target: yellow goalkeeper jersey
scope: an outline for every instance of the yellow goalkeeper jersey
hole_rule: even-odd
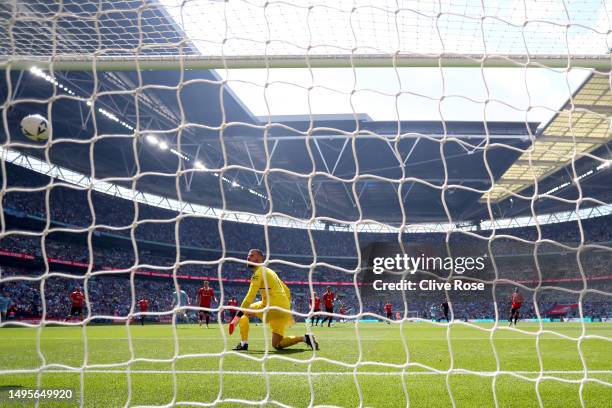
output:
[[[277,306],[286,308],[290,308],[290,290],[274,271],[264,266],[257,266],[255,269],[251,279],[249,290],[242,303],[240,308],[248,308],[254,301],[259,290],[264,305]],[[269,304],[267,300],[269,295]]]

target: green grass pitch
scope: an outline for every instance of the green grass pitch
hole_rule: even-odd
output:
[[[315,354],[301,344],[289,350],[278,352],[264,347],[264,327],[252,325],[249,353],[226,352],[239,341],[238,334],[225,339],[219,326],[213,325],[208,329],[192,325],[179,325],[174,332],[171,325],[123,326],[47,327],[41,330],[26,328],[0,328],[0,406],[20,406],[6,401],[8,388],[32,389],[39,379],[43,388],[72,388],[77,395],[75,400],[62,403],[57,401],[41,402],[42,407],[80,406],[105,407],[199,403],[226,407],[242,405],[239,400],[248,400],[266,406],[287,406],[400,407],[451,407],[453,399],[457,407],[490,407],[497,401],[500,407],[536,407],[578,407],[583,402],[586,407],[610,407],[612,395],[612,324],[606,323],[588,323],[581,342],[561,337],[556,333],[576,339],[583,333],[578,323],[546,323],[545,332],[536,337],[539,325],[532,323],[519,323],[520,332],[501,326],[494,332],[480,329],[493,325],[472,326],[456,322],[449,327],[425,323],[384,324],[380,323],[359,323],[339,323],[331,328],[314,328],[322,349]],[[289,334],[304,334],[305,324],[293,326]],[[570,382],[586,378],[583,363],[587,366],[586,381]],[[35,372],[44,363],[45,371]],[[457,371],[447,374],[451,367]]]

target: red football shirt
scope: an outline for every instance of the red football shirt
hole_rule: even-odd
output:
[[[228,302],[228,306],[237,306],[237,301],[235,300],[229,300]]]
[[[391,314],[392,312],[392,305],[390,303],[386,303],[388,304],[385,304],[384,308],[385,308],[386,313]]]
[[[74,307],[83,307],[83,305],[85,297],[83,293],[78,291],[74,291],[70,294],[70,298]]]
[[[148,311],[149,301],[145,299],[142,299],[138,301],[138,304],[141,312],[145,312]]]
[[[321,299],[320,298],[317,294],[314,298],[314,310],[320,310]],[[309,301],[309,306],[312,306],[312,297]]]
[[[512,308],[520,307],[523,301],[524,300],[522,295],[519,293],[517,292],[512,294],[511,299],[512,304]]]
[[[326,308],[332,308],[333,306],[333,302],[335,298],[333,292],[326,292],[323,296],[323,298]]]
[[[210,308],[212,299],[214,296],[214,290],[210,287],[206,289],[201,287],[198,291],[198,295],[200,299],[200,307],[205,307]]]

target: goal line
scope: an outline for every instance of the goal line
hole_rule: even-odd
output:
[[[560,375],[582,375],[587,374],[612,375],[612,370],[552,370],[538,371],[518,370],[506,371],[508,370],[492,371],[475,371],[459,369],[432,371],[398,371],[392,372],[370,371],[323,371],[317,372],[295,371],[241,371],[231,370],[227,371],[209,370],[143,370],[93,369],[83,368],[83,373],[108,374],[183,374],[206,375],[224,375],[247,376],[267,375],[278,376],[313,376],[317,377],[334,376],[351,376],[355,375],[364,376],[400,376],[404,375],[408,376],[447,375],[473,375],[489,377],[504,375],[540,375],[545,376]],[[51,369],[49,370],[43,369],[42,372],[47,373],[80,373],[82,369],[72,370]],[[32,370],[11,370],[11,373],[37,373],[42,370],[34,369]]]

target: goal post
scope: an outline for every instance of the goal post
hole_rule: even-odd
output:
[[[481,54],[468,55],[456,54],[430,55],[409,55],[398,53],[396,54],[355,54],[287,56],[279,55],[227,56],[195,56],[191,55],[167,57],[163,56],[108,57],[102,56],[93,58],[85,56],[70,57],[62,56],[54,58],[29,56],[16,59],[7,59],[0,57],[0,69],[27,70],[33,66],[60,71],[95,71],[168,70],[197,69],[255,69],[296,68],[416,68],[420,67],[441,68],[546,68],[557,69],[580,68],[593,69],[603,72],[609,71],[612,59],[611,55],[509,55],[505,56]]]
[[[0,31],[0,66],[26,70],[32,65],[59,70],[167,70],[190,69],[380,67],[507,67],[591,68],[603,71],[610,70],[611,37],[608,4],[599,1],[561,2],[553,0],[492,2],[462,1],[419,2],[404,0],[399,1],[339,0],[332,3],[319,2],[244,0],[218,1],[197,1],[161,0],[140,2],[65,2],[26,1],[15,0],[4,3],[1,9],[6,23]]]

